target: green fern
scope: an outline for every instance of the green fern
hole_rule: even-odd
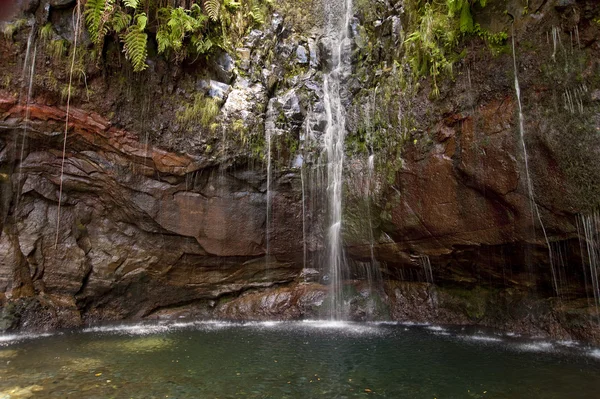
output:
[[[123,3],[126,5],[124,6],[134,9],[138,8],[139,2],[138,0],[123,0]]]
[[[194,47],[196,53],[201,54],[207,54],[212,48],[214,44],[211,39],[207,37],[203,37],[200,35],[194,35],[191,39],[191,43]]]
[[[204,48],[206,45],[200,45],[201,31],[207,18],[198,7],[190,10],[186,10],[180,7],[168,11],[160,13],[168,16],[159,27],[156,36],[158,44],[158,52],[163,53],[170,49],[174,51],[178,59],[183,58],[184,42],[187,36],[195,33],[194,37],[196,38],[193,44],[196,48]]]
[[[126,58],[131,62],[135,72],[139,72],[144,70],[149,66],[146,64],[147,54],[147,34],[144,32],[147,24],[147,17],[145,13],[140,13],[135,16],[135,24],[129,27],[123,38],[124,44],[124,51]]]
[[[220,19],[221,4],[220,0],[205,0],[204,2],[204,6],[206,13],[210,19],[216,22]]]
[[[250,10],[249,16],[253,19],[254,23],[261,25],[265,23],[265,17],[263,12],[260,6],[256,5],[254,5],[251,12]]]
[[[85,5],[84,12],[86,23],[92,42],[96,43],[98,39],[100,26],[102,17],[104,13],[106,6],[106,0],[88,0]]]
[[[128,28],[131,23],[132,19],[131,15],[124,12],[119,8],[116,8],[113,17],[111,21],[111,26],[114,31],[119,34]]]

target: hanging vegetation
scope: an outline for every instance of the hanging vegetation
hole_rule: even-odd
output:
[[[497,45],[503,43],[507,37],[507,33],[490,34],[473,21],[473,7],[486,7],[488,0],[411,0],[404,3],[410,19],[409,34],[404,43],[405,51],[415,77],[431,76],[433,82],[432,97],[440,96],[437,84],[438,75],[445,72],[451,74],[453,63],[462,56],[462,52],[457,54],[456,49],[461,38],[470,35],[478,35],[491,45]]]
[[[178,62],[190,57],[208,54],[215,47],[229,50],[249,29],[264,23],[273,0],[199,0],[188,7],[182,7],[177,0],[87,0],[85,7],[85,20],[91,41],[99,48],[103,47],[107,37],[112,36],[123,43],[123,51],[137,73],[147,68],[148,44],[149,37],[154,37],[158,45],[158,52]]]

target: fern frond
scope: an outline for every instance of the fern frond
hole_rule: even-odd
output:
[[[204,3],[204,7],[209,18],[214,21],[218,21],[220,17],[221,5],[221,4],[220,0],[205,0]]]
[[[169,47],[171,47],[169,35],[167,30],[163,29],[159,29],[156,34],[156,38],[158,46],[158,53],[161,54],[165,52]]]
[[[112,13],[114,10],[114,0],[87,0],[84,11],[85,19],[92,42],[99,46],[103,42],[104,38],[108,32]]]
[[[135,9],[138,7],[139,3],[139,1],[137,0],[123,0],[124,5],[130,8]]]
[[[126,58],[131,62],[135,72],[139,72],[144,70],[149,66],[146,64],[147,54],[147,43],[148,35],[144,32],[147,22],[147,18],[145,13],[135,15],[136,21],[134,25],[130,26],[123,38],[124,46],[124,51]]]
[[[125,30],[131,23],[132,17],[128,13],[124,12],[119,8],[116,8],[111,23],[113,30],[118,34]]]
[[[98,39],[99,35],[99,30],[101,22],[102,16],[106,8],[106,0],[88,0],[85,5],[84,12],[85,19],[92,42],[96,43]]]
[[[249,14],[252,19],[253,19],[254,23],[261,25],[265,23],[265,17],[263,12],[261,8],[257,5],[255,5],[252,9]]]
[[[201,35],[194,35],[191,39],[191,43],[198,54],[205,54],[209,52],[213,46],[213,42],[208,37],[204,37]]]

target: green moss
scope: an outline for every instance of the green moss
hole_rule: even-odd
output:
[[[196,125],[206,128],[210,127],[220,111],[220,100],[209,98],[201,93],[195,94],[193,102],[191,104],[187,104],[183,109],[177,112],[176,117],[177,121],[185,128],[190,129]]]
[[[23,28],[27,25],[27,19],[21,18],[9,23],[5,23],[2,29],[2,32],[5,38],[11,41],[15,33]]]

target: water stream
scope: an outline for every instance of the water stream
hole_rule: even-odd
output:
[[[599,310],[600,304],[600,282],[598,273],[600,270],[600,212],[595,211],[588,215],[581,215],[578,221],[578,227],[583,233],[580,237],[581,252],[583,261],[584,273],[586,287],[588,282],[587,277],[586,264],[589,271],[590,280],[592,287],[594,303],[598,317],[600,318],[600,314]],[[582,238],[586,239],[582,242]]]
[[[267,144],[267,171],[266,206],[266,250],[266,264],[269,268],[270,256],[271,252],[270,247],[270,236],[272,213],[272,195],[271,191],[272,171],[271,169],[272,165],[271,145],[272,141],[272,134],[271,129],[265,129]]]
[[[20,147],[18,173],[18,181],[21,185],[22,175],[22,167],[25,156],[25,149],[27,141],[30,113],[30,105],[33,89],[33,81],[35,72],[37,49],[37,44],[35,38],[35,27],[32,27],[31,31],[28,37],[24,64],[22,74],[22,85],[21,92],[25,91],[25,100],[20,100],[20,103],[25,103],[25,117],[23,123],[23,129]],[[16,207],[18,208],[21,196],[18,189],[16,197]]]
[[[324,93],[324,100],[327,122],[327,126],[324,138],[324,144],[327,157],[327,172],[328,226],[327,242],[329,278],[331,287],[330,303],[330,318],[338,320],[343,318],[342,283],[346,266],[342,245],[341,233],[342,229],[342,200],[344,156],[344,140],[346,132],[346,114],[342,99],[344,78],[351,72],[350,57],[351,41],[349,35],[349,26],[352,15],[352,0],[325,1],[326,11],[326,31],[331,43],[330,70],[323,77]]]
[[[547,247],[549,256],[549,261],[551,270],[553,285],[556,295],[560,296],[560,292],[558,284],[558,280],[554,264],[552,250],[545,227],[541,218],[539,208],[535,200],[534,191],[530,175],[527,149],[525,141],[524,116],[522,107],[520,87],[518,77],[518,71],[516,59],[515,40],[515,35],[513,29],[512,40],[512,48],[514,71],[514,82],[516,95],[518,104],[519,118],[519,130],[521,143],[523,151],[527,187],[532,215],[532,222],[534,227],[536,217],[541,227]]]

